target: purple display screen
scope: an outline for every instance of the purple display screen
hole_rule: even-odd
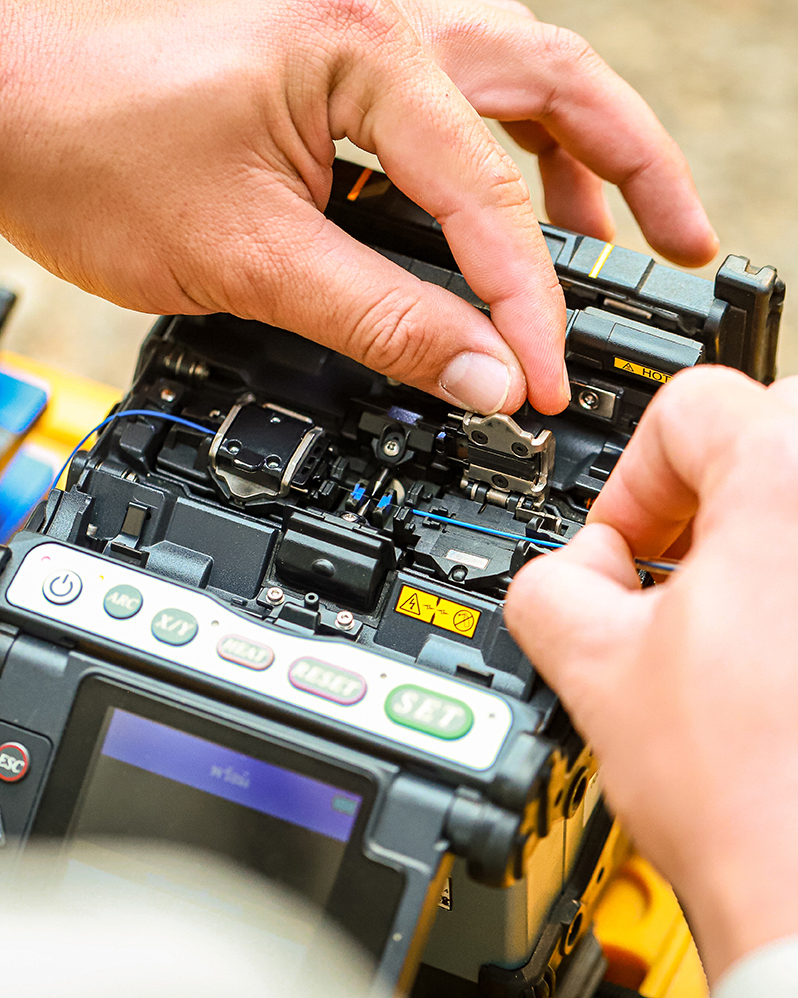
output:
[[[362,800],[360,796],[288,769],[253,758],[209,741],[120,709],[114,709],[101,751],[102,755],[342,842],[349,840]]]

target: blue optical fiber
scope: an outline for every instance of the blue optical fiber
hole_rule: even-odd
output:
[[[424,517],[438,522],[450,524],[480,533],[507,538],[516,541],[526,539],[537,546],[552,549],[558,549],[564,547],[565,543],[556,542],[534,538],[524,538],[511,533],[470,523],[453,518],[416,509],[410,509],[414,515]],[[668,572],[673,571],[679,563],[664,560],[634,559],[637,565],[647,570],[651,569],[662,572]]]
[[[116,412],[110,415],[88,433],[84,437],[75,447],[53,481],[53,486],[56,485],[76,454],[85,443],[95,434],[111,423],[118,419],[136,416],[142,416],[162,419],[177,423],[199,431],[207,435],[214,435],[216,431],[184,418],[155,410],[143,409],[134,409]]]
[[[209,436],[214,435],[216,431],[202,425],[178,416],[150,409],[132,409],[113,413],[87,433],[75,447],[53,481],[53,487],[58,482],[80,448],[95,434],[117,419],[139,416],[164,420],[191,428]],[[566,544],[537,538],[524,538],[512,533],[417,509],[410,509],[411,514],[438,522],[455,526],[483,534],[505,538],[515,541],[527,539],[537,546],[550,549],[559,549]],[[640,567],[649,570],[668,572],[675,570],[679,563],[667,560],[635,559],[635,563]],[[352,491],[352,497],[357,503],[365,493],[365,487],[359,482]],[[378,508],[382,509],[391,503],[392,495],[383,495],[378,504]]]
[[[564,546],[562,543],[523,537],[515,534],[466,522],[452,518],[415,509],[411,509],[412,514],[440,522],[455,525],[477,532],[510,539],[516,541],[528,539],[539,546],[554,549]]]

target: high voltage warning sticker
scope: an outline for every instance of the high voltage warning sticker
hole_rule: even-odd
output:
[[[437,597],[412,587],[404,585],[399,595],[395,611],[469,638],[473,637],[480,615],[479,611],[445,599]]]
[[[666,383],[672,379],[672,375],[652,369],[625,359],[616,357],[614,361],[615,368],[640,376],[659,383]]]

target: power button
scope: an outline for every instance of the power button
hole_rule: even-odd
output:
[[[49,576],[43,584],[43,594],[48,601],[57,605],[64,605],[72,602],[79,596],[82,589],[82,580],[76,573],[70,570],[62,570]]]

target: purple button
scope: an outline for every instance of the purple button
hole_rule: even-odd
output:
[[[294,662],[289,669],[289,679],[294,687],[333,702],[343,705],[352,705],[361,700],[366,693],[367,687],[365,679],[358,674],[312,658],[303,657]]]

